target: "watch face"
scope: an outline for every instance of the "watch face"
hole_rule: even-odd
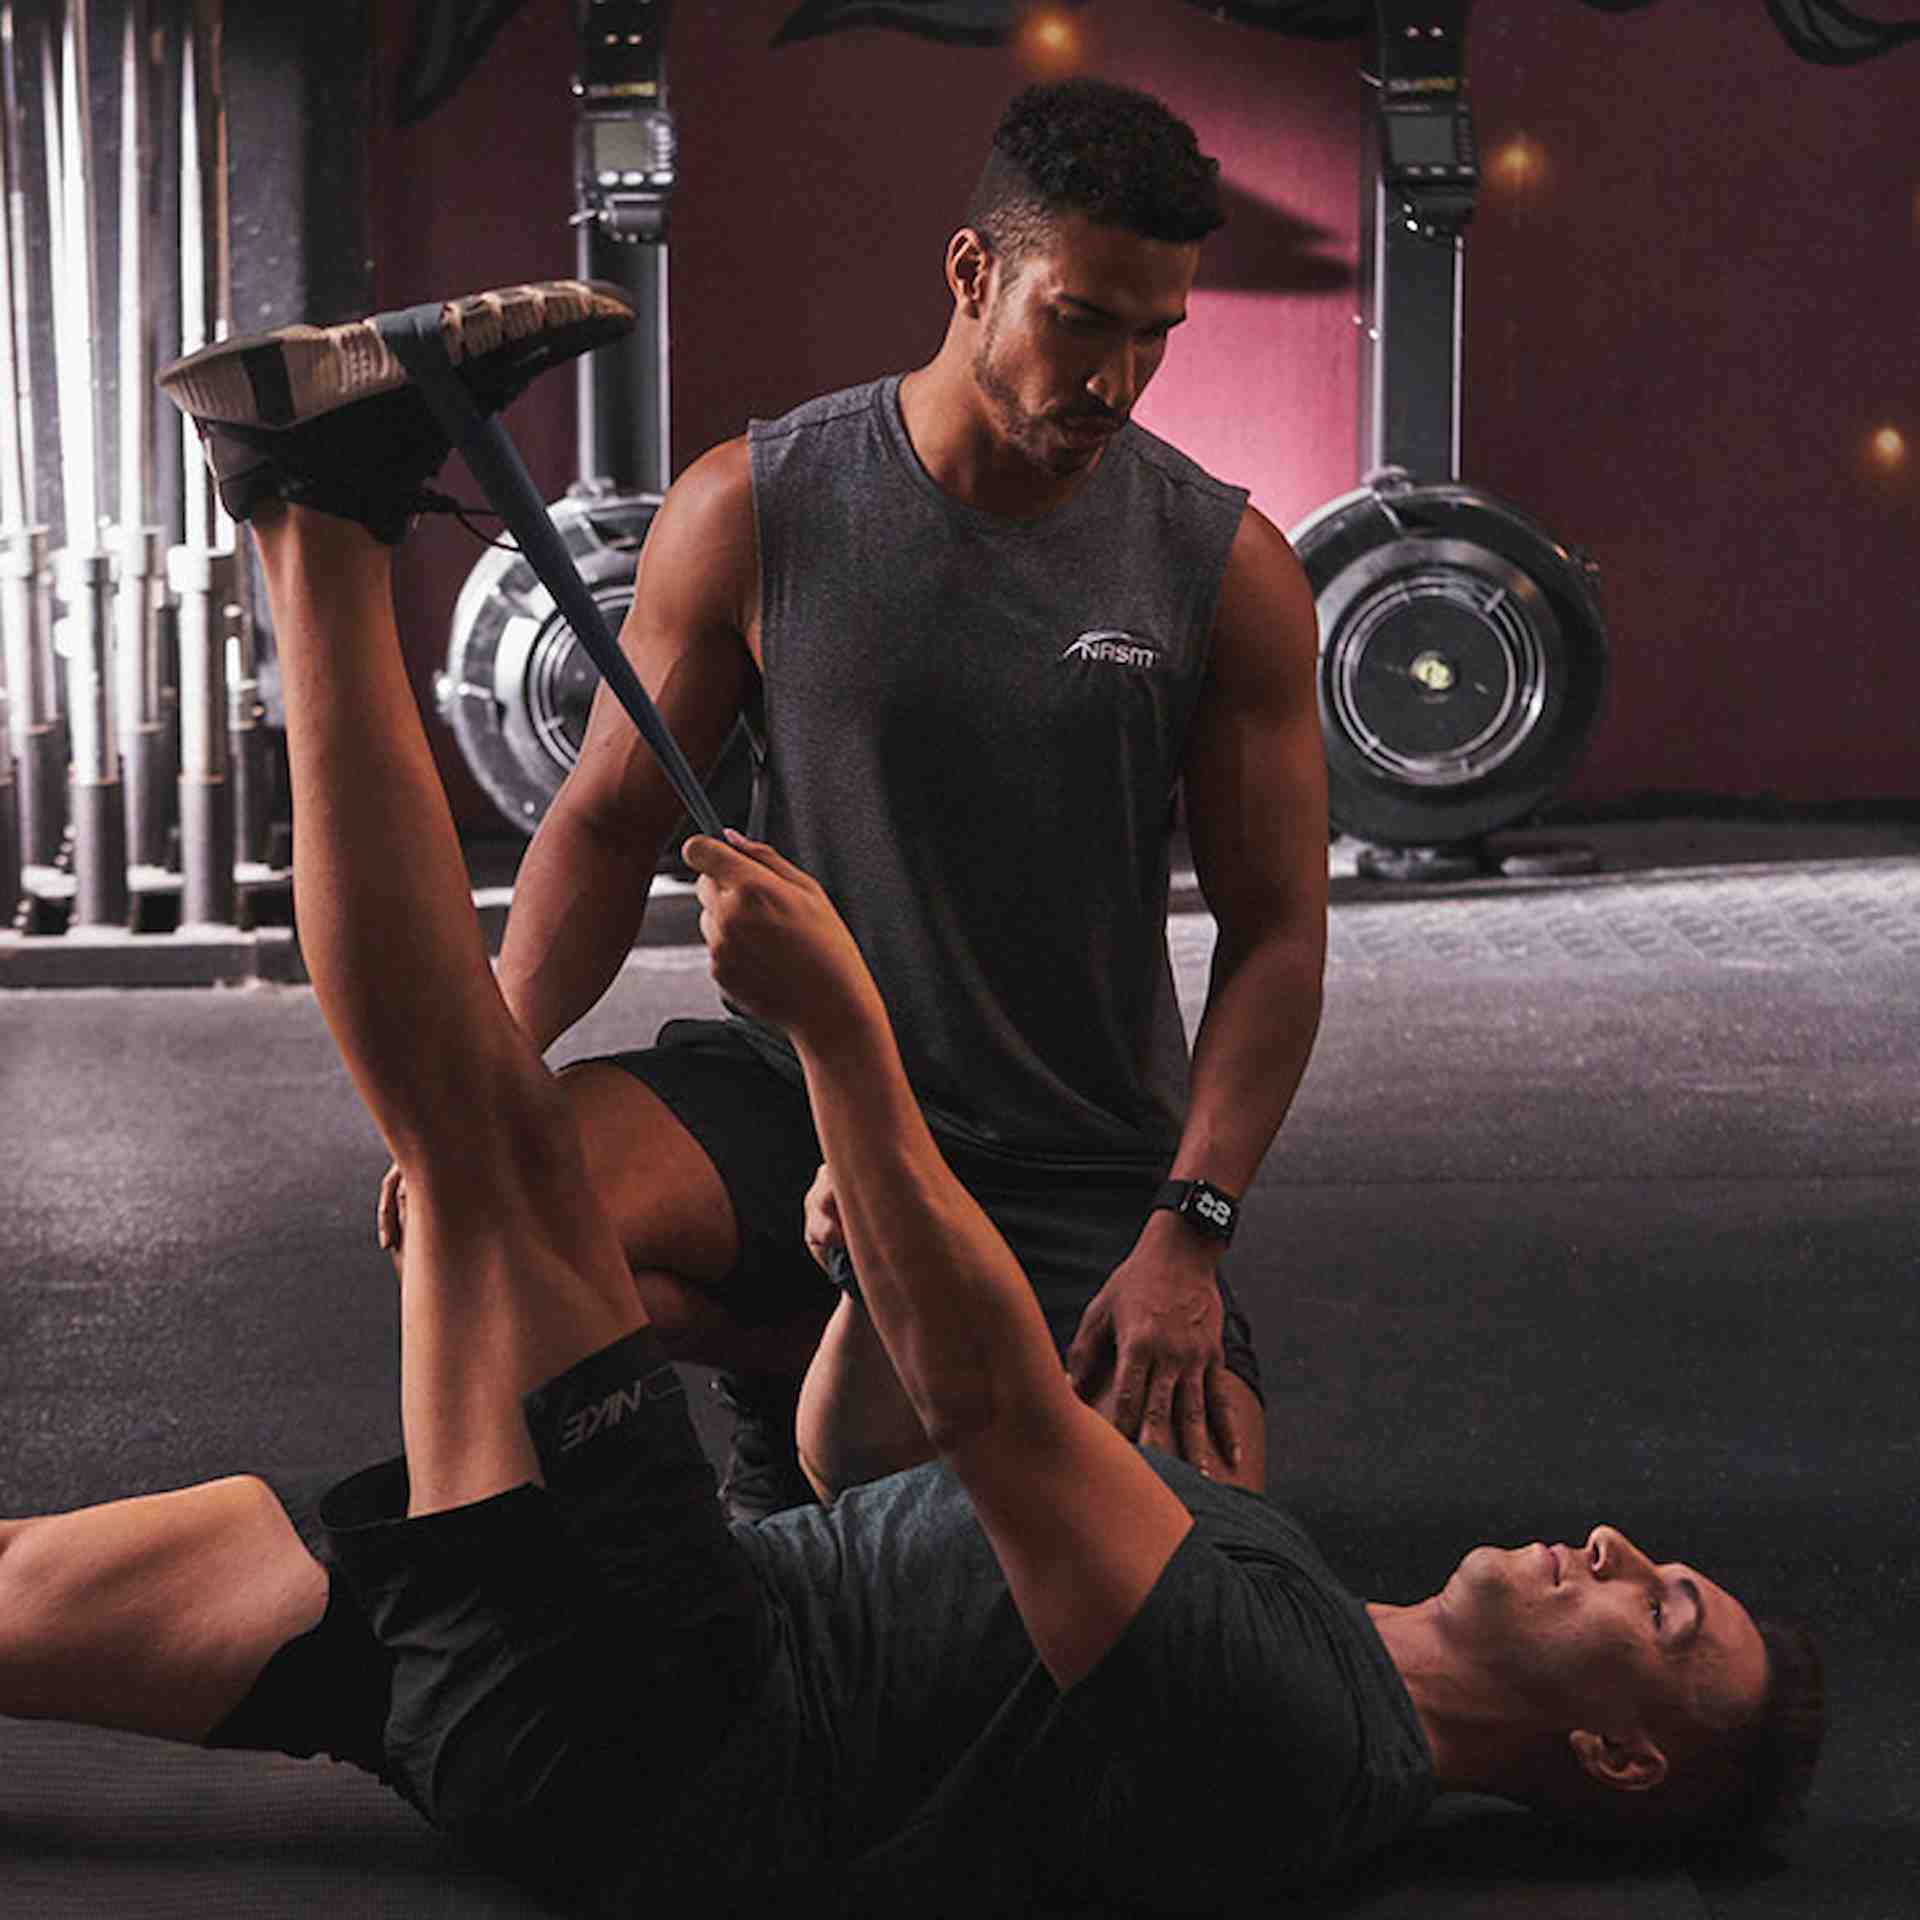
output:
[[[1234,1208],[1231,1202],[1217,1190],[1202,1182],[1196,1183],[1189,1200],[1189,1209],[1197,1218],[1222,1235],[1231,1230],[1234,1218]]]

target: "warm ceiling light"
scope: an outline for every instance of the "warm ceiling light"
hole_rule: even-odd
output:
[[[1084,50],[1079,26],[1066,11],[1039,6],[1025,15],[1016,34],[1016,50],[1024,65],[1042,74],[1059,74],[1080,66]]]
[[[1488,180],[1496,186],[1517,193],[1527,192],[1543,184],[1547,169],[1545,151],[1525,134],[1516,134],[1495,149],[1489,159],[1485,170]]]
[[[1891,474],[1903,468],[1908,456],[1908,445],[1905,435],[1896,427],[1887,424],[1872,433],[1868,442],[1868,455],[1873,464],[1883,472]]]

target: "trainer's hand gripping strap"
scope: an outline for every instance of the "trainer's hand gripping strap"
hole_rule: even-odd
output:
[[[442,305],[431,303],[377,317],[376,327],[460,452],[583,647],[660,762],[690,816],[705,835],[725,837],[721,817],[605,623],[598,606],[582,580],[502,422],[482,415],[449,361],[441,329]]]

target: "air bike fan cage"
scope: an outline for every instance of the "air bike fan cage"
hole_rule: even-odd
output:
[[[1479,172],[1463,66],[1464,0],[1377,0],[1379,99],[1365,174],[1361,487],[1321,507],[1289,530],[1316,598],[1320,624],[1319,696],[1334,825],[1380,848],[1459,847],[1526,820],[1575,770],[1600,716],[1609,670],[1596,567],[1509,503],[1459,482],[1462,231],[1472,214]]]
[[[530,563],[514,549],[496,548],[484,555],[467,577],[454,609],[447,668],[437,681],[438,708],[457,739],[473,775],[504,817],[530,836],[578,756],[599,674]],[[660,496],[607,491],[601,498],[579,490],[550,508],[554,524],[610,627],[617,632],[630,604],[636,558]]]
[[[1389,473],[1319,509],[1292,530],[1321,618],[1319,698],[1334,825],[1367,841],[1400,848],[1476,841],[1527,816],[1570,775],[1598,718],[1606,681],[1606,651],[1591,567],[1514,508],[1476,489],[1458,485],[1414,486],[1403,473]]]

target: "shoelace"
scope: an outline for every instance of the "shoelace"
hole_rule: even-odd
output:
[[[516,541],[490,534],[475,523],[474,515],[499,520],[501,515],[492,507],[470,505],[436,489],[422,487],[413,498],[412,508],[415,513],[437,513],[449,515],[482,545],[502,551],[517,553],[522,551]]]

